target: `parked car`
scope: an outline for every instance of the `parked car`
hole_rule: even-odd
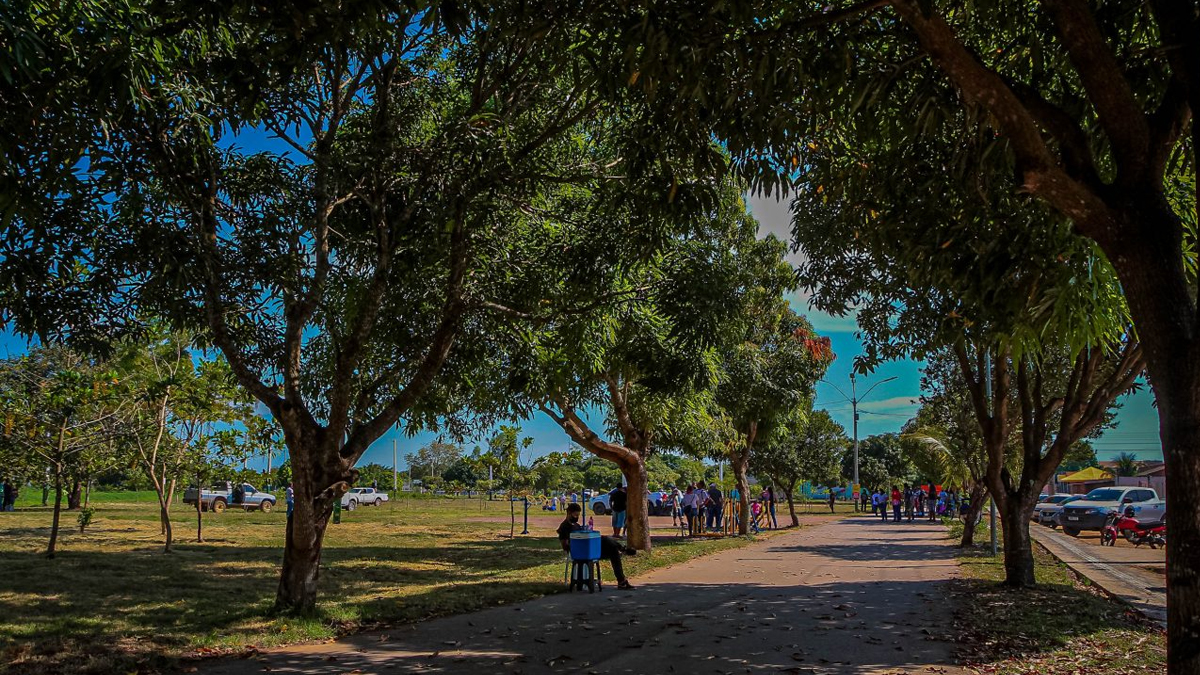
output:
[[[244,510],[260,510],[264,512],[270,512],[275,506],[277,499],[273,494],[259,491],[253,486],[247,483],[240,484],[240,491],[235,491],[232,482],[225,481],[214,485],[207,489],[199,489],[192,487],[186,489],[183,500],[185,504],[195,505],[199,498],[201,510],[210,510],[215,513],[223,513],[227,507],[240,508]]]
[[[669,493],[662,491],[655,491],[648,494],[648,515],[670,515],[671,508],[669,498]],[[590,503],[591,511],[596,515],[606,515],[611,513],[609,493],[601,493],[591,497]]]
[[[1034,520],[1043,525],[1053,528],[1057,528],[1059,524],[1058,519],[1063,508],[1069,504],[1082,500],[1084,495],[1068,495],[1056,495],[1046,502],[1040,503],[1035,507]],[[1061,496],[1066,498],[1056,500],[1055,498]]]
[[[357,487],[353,488],[342,496],[341,503],[342,508],[349,510],[354,510],[361,505],[372,505],[379,506],[388,501],[390,496],[386,493],[369,487]]]
[[[1063,508],[1059,516],[1059,522],[1065,533],[1071,536],[1078,536],[1082,530],[1100,531],[1103,527],[1108,514],[1121,510],[1128,506],[1133,508],[1136,520],[1150,522],[1161,520],[1165,514],[1166,505],[1164,500],[1160,499],[1155,490],[1149,488],[1117,486],[1097,488],[1088,493],[1083,498]]]
[[[1053,504],[1058,504],[1073,496],[1069,493],[1057,493],[1052,495],[1040,497],[1032,513],[1031,518],[1034,522],[1040,522],[1040,511],[1043,506],[1047,506]]]

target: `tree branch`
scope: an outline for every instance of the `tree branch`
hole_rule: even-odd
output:
[[[1146,116],[1138,104],[1131,87],[1120,66],[1100,31],[1091,8],[1082,0],[1042,0],[1042,4],[1048,11],[1093,106],[1112,148],[1118,172],[1117,181],[1127,185],[1145,182],[1150,136]]]

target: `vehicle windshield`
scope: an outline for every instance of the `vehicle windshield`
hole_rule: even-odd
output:
[[[1064,495],[1055,495],[1048,499],[1048,503],[1054,504],[1058,504],[1064,502],[1070,498],[1070,496]]]
[[[1086,499],[1090,501],[1118,501],[1124,493],[1123,490],[1108,488],[1101,488],[1093,490],[1086,495]]]

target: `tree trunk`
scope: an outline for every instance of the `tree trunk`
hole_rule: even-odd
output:
[[[82,483],[78,477],[74,477],[72,480],[72,486],[68,496],[68,510],[77,510],[81,508],[82,500]]]
[[[784,491],[788,505],[792,524],[793,527],[798,527],[800,523],[795,509],[794,500],[794,489],[785,488]]]
[[[169,508],[160,495],[160,520],[163,527],[164,541],[164,553],[170,553],[173,537],[172,528],[169,516]]]
[[[510,503],[510,538],[515,538],[515,503],[513,499],[513,495],[511,493],[507,495]]]
[[[62,483],[61,474],[56,474],[55,481],[55,497],[50,538],[47,550],[47,558],[55,558],[56,546],[59,531],[62,500]]]
[[[644,462],[639,459],[636,463],[620,466],[627,483],[627,502],[626,523],[627,531],[626,542],[629,547],[643,551],[651,551],[651,539],[648,512],[647,496],[648,478]]]
[[[974,546],[974,536],[977,521],[982,511],[986,495],[986,487],[981,483],[977,483],[971,486],[969,494],[970,506],[965,516],[963,535],[959,545],[960,548],[970,548]]]
[[[203,538],[202,534],[203,532],[202,509],[201,500],[197,498],[195,506],[197,520],[196,537],[196,543],[203,543]]]
[[[294,496],[293,516],[287,522],[284,556],[275,604],[275,611],[299,614],[311,614],[315,609],[323,538],[333,511],[334,501],[342,496],[334,490],[314,489],[314,485],[325,481],[315,480],[297,464],[293,480]]]
[[[1004,585],[1019,588],[1031,587],[1035,585],[1034,564],[1032,549],[1032,542],[1029,532],[1029,524],[1036,501],[1036,495],[1017,494],[998,501],[997,505],[1001,510],[1005,575]]]
[[[739,518],[738,531],[739,535],[748,535],[750,523],[750,501],[747,474],[750,451],[748,446],[741,451],[734,454],[731,463],[731,467],[734,472],[739,494]]]
[[[1159,392],[1163,387],[1155,387],[1159,403],[1161,436],[1167,465],[1166,486],[1170,502],[1167,511],[1167,559],[1168,671],[1171,675],[1200,673],[1200,545],[1200,399],[1200,379],[1193,372],[1197,365],[1190,362],[1187,374],[1176,375],[1178,380],[1192,380],[1195,384],[1174,383],[1184,388],[1184,395],[1163,397]]]

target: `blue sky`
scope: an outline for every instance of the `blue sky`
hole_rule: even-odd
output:
[[[908,360],[885,363],[870,375],[858,377],[858,391],[861,398],[859,432],[860,439],[875,434],[897,431],[918,409],[920,363]],[[823,382],[818,384],[816,406],[827,410],[851,435],[852,425],[851,407],[841,392],[850,393],[849,377],[854,358],[862,352],[861,344],[855,335],[856,326],[853,316],[838,317],[811,310],[804,295],[794,292],[788,299],[797,311],[807,316],[819,334],[830,336],[836,357]],[[1100,460],[1111,459],[1121,452],[1133,452],[1141,459],[1162,459],[1158,436],[1158,416],[1152,405],[1153,398],[1146,386],[1141,392],[1124,397],[1117,418],[1117,427],[1105,433],[1095,444]],[[567,449],[570,443],[562,430],[541,412],[520,424],[524,435],[533,438],[533,443],[522,459],[526,461],[553,451]],[[405,467],[404,456],[437,439],[437,434],[421,433],[411,437],[392,429],[370,447],[360,463],[378,463],[391,467],[393,440],[397,441],[400,469]],[[750,199],[750,207],[760,222],[760,232],[786,238],[790,229],[786,204],[766,199]],[[22,353],[27,349],[27,341],[4,330],[0,332],[0,352],[7,356]],[[589,420],[597,432],[603,432],[603,416],[595,412]],[[468,452],[474,445],[486,446],[486,436],[465,441]],[[861,393],[890,376],[898,379],[881,384],[863,398]],[[260,468],[266,464],[263,458],[250,464]],[[255,146],[262,140],[242,138]]]

